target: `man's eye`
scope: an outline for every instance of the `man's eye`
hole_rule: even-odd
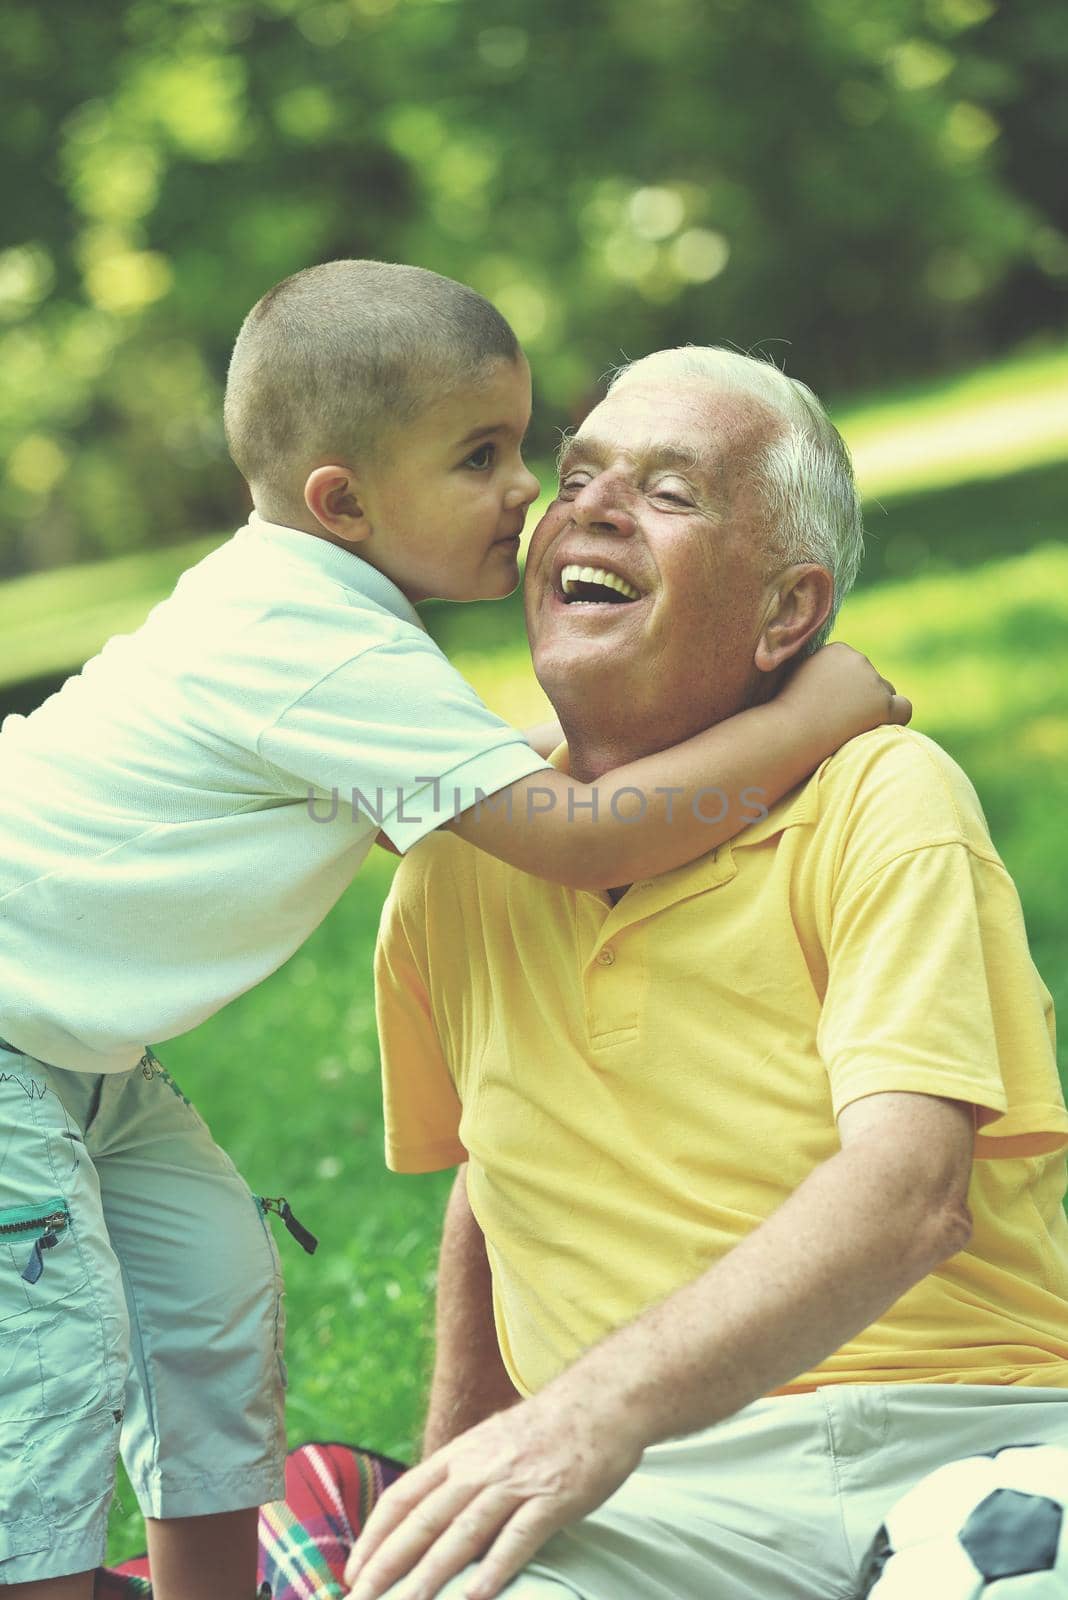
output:
[[[693,502],[692,497],[686,492],[680,489],[658,486],[649,491],[652,497],[669,503],[686,507],[692,506]]]
[[[572,473],[561,478],[559,486],[559,497],[571,497],[579,493],[591,480],[589,476],[584,474]]]
[[[496,446],[491,443],[487,443],[475,449],[465,460],[463,465],[477,471],[485,471],[490,469],[495,461],[496,453]]]

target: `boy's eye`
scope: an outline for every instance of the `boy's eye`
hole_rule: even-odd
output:
[[[478,471],[485,471],[491,468],[494,462],[496,454],[496,446],[492,443],[487,443],[480,446],[465,459],[463,465]]]

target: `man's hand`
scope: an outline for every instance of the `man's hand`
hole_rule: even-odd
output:
[[[494,1415],[450,1442],[390,1487],[375,1508],[347,1564],[344,1581],[354,1585],[348,1600],[374,1600],[401,1579],[408,1579],[391,1600],[432,1600],[450,1577],[484,1556],[465,1593],[474,1600],[490,1600],[531,1558],[555,1531],[591,1512],[613,1493],[637,1466],[643,1449],[623,1414],[606,1415],[606,1407],[577,1397],[566,1375],[531,1399]]]
[[[800,663],[779,692],[778,700],[786,702],[802,717],[810,717],[816,727],[837,729],[842,743],[859,734],[887,724],[905,725],[911,720],[913,708],[909,700],[895,691],[894,685],[882,677],[867,657],[843,642],[838,641],[824,646]]]

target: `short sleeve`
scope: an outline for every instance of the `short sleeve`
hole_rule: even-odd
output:
[[[1068,1117],[1056,1065],[1052,1002],[1031,960],[1019,897],[1003,864],[959,841],[906,850],[880,867],[832,908],[827,956],[827,983],[817,1042],[829,1077],[835,1117],[850,1102],[876,1092],[914,1091],[972,1102],[976,1109],[975,1157],[1041,1155],[1068,1147]]]
[[[402,854],[424,836],[478,801],[548,766],[516,729],[490,711],[432,641],[413,632],[413,638],[374,646],[338,666],[289,706],[259,738],[259,753],[279,775],[288,792],[332,805],[341,819],[355,811],[380,826]]]
[[[412,889],[411,863],[403,863],[395,874],[393,886],[383,908],[375,957],[375,1007],[382,1065],[387,1165],[397,1172],[428,1172],[463,1163],[468,1156],[459,1138],[461,1107],[445,1058],[432,1014],[427,981],[425,935],[421,925],[409,935],[403,902]]]

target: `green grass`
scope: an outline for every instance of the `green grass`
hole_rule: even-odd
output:
[[[858,479],[866,495],[902,494],[972,479],[994,478],[1068,457],[1068,410],[1063,402],[1068,383],[1068,348],[1054,348],[1011,356],[951,379],[922,384],[861,401],[847,401],[833,413],[853,453]]]
[[[859,590],[888,579],[974,567],[990,559],[1065,538],[1068,533],[1068,461],[1064,460],[999,476],[903,493],[872,496],[865,502],[866,546]]]
[[[140,552],[103,562],[61,568],[12,579],[0,585],[0,635],[5,643],[0,665],[0,685],[10,685],[75,669],[98,650],[109,636],[138,628],[152,605],[171,591],[180,573],[221,542],[221,536],[203,537],[161,550]]]
[[[396,1177],[385,1171],[370,967],[379,910],[396,862],[375,851],[361,875],[301,951],[276,974],[190,1035],[163,1048],[164,1059],[259,1193],[288,1195],[298,1215],[322,1238],[319,1253],[310,1259],[280,1229],[278,1236],[288,1281],[289,1432],[293,1441],[319,1436],[349,1438],[404,1457],[415,1447],[429,1358],[430,1300],[440,1215],[452,1176]],[[852,598],[844,608],[839,635],[866,652],[915,704],[914,725],[939,740],[964,766],[978,789],[995,840],[1021,892],[1035,961],[1062,1012],[1068,1007],[1068,944],[1060,893],[1065,855],[1062,820],[1068,810],[1068,550],[1052,546],[972,571],[882,585]],[[544,709],[515,620],[515,602],[466,609],[462,640],[454,611],[442,607],[437,620],[449,648],[490,704],[518,721],[535,720]],[[126,1487],[112,1517],[111,1559],[143,1547],[132,1494]]]

